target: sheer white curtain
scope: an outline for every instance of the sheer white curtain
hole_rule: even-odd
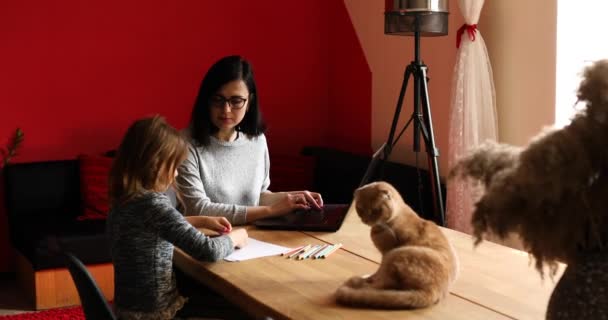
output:
[[[448,161],[450,167],[471,148],[488,139],[497,140],[497,124],[495,92],[491,67],[486,47],[477,25],[484,0],[459,0],[458,5],[466,23],[458,31],[457,56],[452,83],[450,126]],[[470,222],[474,204],[479,195],[479,190],[469,182],[454,180],[448,182],[446,219],[448,227],[471,234],[472,228]]]

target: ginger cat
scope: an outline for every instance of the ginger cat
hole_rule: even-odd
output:
[[[374,244],[382,254],[382,260],[376,273],[367,277],[354,277],[346,281],[336,292],[337,301],[343,304],[358,307],[401,309],[420,308],[435,304],[447,295],[450,286],[455,280],[458,270],[458,262],[457,257],[451,245],[435,223],[422,219],[405,203],[397,190],[391,185],[385,182],[374,182],[355,190],[356,211],[363,222],[371,227],[371,237]]]

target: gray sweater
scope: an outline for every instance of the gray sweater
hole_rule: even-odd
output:
[[[187,222],[183,216],[172,206],[168,197],[161,193],[149,192],[126,204],[112,208],[107,221],[108,231],[110,238],[115,280],[115,305],[118,310],[148,313],[156,313],[172,307],[179,297],[172,268],[172,262],[174,245],[195,258],[205,261],[216,261],[230,254],[233,250],[232,240],[227,236],[223,236],[211,238],[204,235]]]
[[[264,135],[253,137],[240,133],[239,138],[231,142],[221,141],[212,136],[209,146],[197,146],[191,145],[187,160],[180,166],[177,181],[183,200],[185,215],[225,216],[232,224],[238,225],[246,223],[246,207],[259,205],[260,194],[268,189],[270,183],[269,172],[270,163],[266,139]]]

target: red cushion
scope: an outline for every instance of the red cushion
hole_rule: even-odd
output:
[[[109,209],[108,183],[110,170],[113,159],[109,157],[93,155],[81,155],[78,157],[80,168],[81,193],[83,205],[83,214],[77,218],[79,220],[106,219]]]

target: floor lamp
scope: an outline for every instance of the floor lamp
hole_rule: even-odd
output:
[[[435,144],[432,122],[428,88],[427,66],[420,60],[420,36],[442,36],[448,34],[448,0],[385,0],[385,35],[414,36],[415,45],[414,60],[406,67],[400,92],[388,139],[385,146],[383,159],[387,160],[393,148],[398,140],[408,127],[413,123],[413,148],[416,153],[420,152],[420,140],[421,134],[424,141],[428,157],[430,178],[434,209],[434,216],[438,225],[445,226],[445,214],[439,174],[439,169],[437,159],[439,155],[439,151]],[[408,83],[410,77],[414,78],[413,109],[411,117],[395,139],[395,133]]]

